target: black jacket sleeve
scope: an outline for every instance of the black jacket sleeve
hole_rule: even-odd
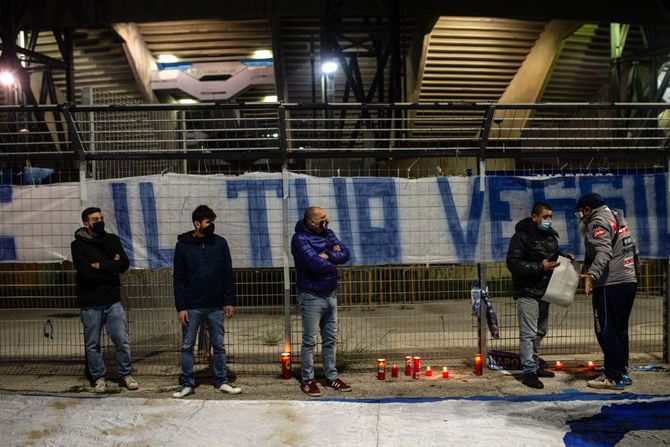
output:
[[[100,270],[114,274],[120,274],[126,272],[129,267],[129,260],[126,254],[118,236],[109,234],[111,241],[110,245],[113,247],[114,255],[118,254],[120,258],[119,262],[113,259],[100,261]]]
[[[182,244],[178,242],[175,248],[173,262],[173,285],[175,305],[177,312],[186,310],[186,304],[187,300],[186,295],[186,290],[188,283],[188,279],[185,256]]]
[[[236,306],[236,297],[234,275],[231,256],[229,247],[227,243],[224,238],[223,252],[224,266],[224,294],[225,292],[224,302],[226,306]]]
[[[523,278],[532,279],[542,277],[544,270],[543,262],[531,261],[527,261],[526,259],[530,250],[530,242],[527,236],[521,232],[517,232],[510,241],[506,262],[508,268],[512,275],[518,278]]]
[[[85,248],[81,242],[76,240],[71,243],[71,250],[73,262],[78,274],[79,279],[87,283],[102,283],[106,284],[112,282],[113,274],[105,272],[100,269],[93,268],[91,264],[93,261],[88,258]]]

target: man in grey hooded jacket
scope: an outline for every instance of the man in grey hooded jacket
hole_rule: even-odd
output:
[[[580,221],[580,232],[585,236],[585,272],[582,276],[585,281],[585,292],[588,296],[593,291],[592,301],[596,336],[603,352],[605,373],[596,379],[588,381],[587,385],[592,388],[612,389],[620,391],[632,383],[627,371],[629,352],[628,323],[635,297],[637,286],[636,274],[637,262],[636,243],[625,221],[622,210],[611,210],[599,194],[589,193],[579,199],[576,208],[576,214]]]

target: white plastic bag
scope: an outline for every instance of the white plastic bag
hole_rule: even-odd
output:
[[[581,263],[576,262],[560,255],[557,261],[561,264],[554,269],[545,294],[542,298],[542,300],[553,304],[557,304],[566,308],[572,304],[579,281],[582,267]]]

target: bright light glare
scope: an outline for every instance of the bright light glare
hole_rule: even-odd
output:
[[[326,74],[330,74],[335,72],[337,70],[338,66],[336,62],[332,61],[327,61],[322,64],[322,72]]]
[[[194,104],[198,103],[198,101],[194,99],[188,98],[182,98],[184,99],[179,99],[178,102],[180,104]]]
[[[160,63],[174,63],[178,61],[177,57],[171,54],[160,54],[158,57],[157,61]]]
[[[16,80],[13,74],[9,72],[5,71],[4,72],[0,72],[0,83],[5,86],[10,86],[14,84]]]
[[[270,103],[277,102],[278,98],[276,95],[268,95],[270,96],[266,96],[263,98],[263,102],[268,102]]]
[[[268,50],[256,50],[253,55],[254,60],[255,59],[268,59],[272,58],[273,54],[272,51]]]

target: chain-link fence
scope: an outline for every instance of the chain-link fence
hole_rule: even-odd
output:
[[[471,288],[488,285],[499,320],[501,339],[484,338],[485,348],[517,351],[518,329],[510,275],[501,259],[514,224],[537,198],[557,204],[555,214],[564,215],[560,230],[565,248],[580,251],[575,221],[568,219],[578,192],[597,184],[635,215],[633,229],[648,249],[630,325],[631,351],[667,355],[668,275],[667,230],[668,114],[666,105],[512,105],[490,104],[323,105],[271,104],[229,105],[97,105],[76,107],[0,108],[0,162],[2,166],[0,237],[0,360],[11,369],[27,364],[83,366],[83,336],[75,299],[74,271],[69,260],[69,245],[83,205],[102,205],[112,231],[120,235],[135,267],[122,276],[122,297],[127,311],[135,366],[151,372],[176,373],[181,333],[174,308],[170,251],[179,232],[190,230],[190,211],[201,202],[213,204],[221,234],[229,240],[235,266],[238,314],[225,323],[227,352],[233,371],[276,372],[280,353],[290,348],[298,362],[302,327],[296,305],[295,280],[288,243],[297,219],[307,205],[324,205],[340,238],[354,246],[353,264],[339,269],[338,363],[341,368],[369,365],[379,356],[400,363],[405,355],[420,355],[430,362],[445,359],[467,360],[481,348],[478,321],[471,313]],[[565,356],[600,352],[593,333],[590,300],[578,293],[571,308],[551,307],[549,333],[543,344],[543,354]],[[199,361],[204,362],[209,354],[205,341],[199,343]],[[553,198],[551,186],[558,181],[566,194]],[[110,365],[114,357],[108,343],[105,349]],[[142,232],[142,248],[138,248],[137,233]]]

